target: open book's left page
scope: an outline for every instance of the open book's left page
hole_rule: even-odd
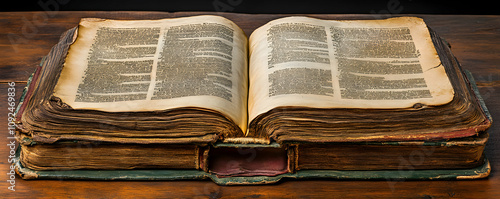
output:
[[[137,20],[131,21],[88,18],[80,22],[76,39],[70,48],[59,79],[54,91],[54,95],[73,108],[114,112],[155,111],[183,107],[198,107],[216,110],[229,117],[245,132],[247,119],[247,39],[241,29],[234,23],[222,17],[212,16],[197,16],[184,18],[153,20]]]

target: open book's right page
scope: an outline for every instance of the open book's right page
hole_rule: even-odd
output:
[[[323,20],[305,17],[288,17],[272,21],[253,32],[250,38],[250,57],[249,76],[250,80],[249,99],[249,122],[259,115],[279,106],[300,106],[320,108],[381,108],[385,109],[413,107],[417,103],[430,106],[446,104],[453,99],[454,91],[449,79],[434,47],[427,27],[422,19],[413,17],[404,17],[381,20],[366,20],[344,21]]]

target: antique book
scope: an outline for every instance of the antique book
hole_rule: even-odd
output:
[[[18,165],[34,171],[144,169],[192,169],[220,176],[278,176],[305,170],[396,170],[409,165],[412,169],[469,169],[487,166],[483,153],[491,120],[473,85],[461,69],[446,43],[424,24],[421,18],[403,17],[380,20],[323,20],[306,17],[287,17],[271,21],[255,30],[248,38],[234,22],[222,17],[207,15],[181,18],[154,20],[116,20],[89,18],[82,19],[79,26],[65,32],[33,76],[17,115],[17,137],[21,144]],[[402,164],[399,158],[419,152],[425,155],[422,161]]]

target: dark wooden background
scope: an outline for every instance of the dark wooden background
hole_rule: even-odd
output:
[[[343,198],[347,197],[358,198],[385,198],[389,197],[404,198],[500,198],[500,174],[497,170],[500,166],[500,142],[499,127],[495,122],[489,131],[490,139],[485,151],[492,165],[490,178],[478,180],[450,181],[435,180],[431,181],[405,181],[401,182],[383,181],[308,180],[304,181],[287,180],[273,185],[243,186],[219,186],[210,181],[99,181],[45,180],[25,181],[16,176],[14,192],[7,189],[9,185],[7,181],[9,169],[8,156],[9,151],[8,144],[7,114],[8,110],[7,98],[9,82],[15,82],[17,100],[27,79],[41,60],[57,42],[61,33],[77,25],[81,17],[96,17],[116,19],[154,19],[209,14],[221,15],[235,22],[249,35],[256,28],[271,20],[289,15],[281,14],[246,14],[203,12],[110,12],[94,11],[48,12],[41,11],[37,12],[14,12],[0,13],[0,165],[0,197],[35,198],[71,197],[80,198],[154,198],[158,197],[179,198],[330,198]],[[464,68],[472,72],[494,120],[500,118],[500,16],[476,15],[411,15],[423,18],[429,26],[452,45],[452,51]],[[308,16],[326,19],[376,19],[398,15],[306,14]]]

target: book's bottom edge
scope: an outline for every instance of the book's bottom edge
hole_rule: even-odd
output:
[[[387,170],[365,171],[318,170],[301,170],[294,173],[288,173],[275,176],[228,177],[222,177],[199,170],[178,170],[174,169],[168,170],[163,169],[137,170],[69,170],[37,171],[23,167],[19,160],[14,163],[16,171],[23,179],[55,179],[59,180],[63,179],[72,180],[159,180],[163,181],[174,180],[199,180],[212,179],[216,184],[223,185],[265,184],[275,183],[283,179],[315,179],[338,180],[385,180],[394,181],[417,180],[461,180],[485,178],[489,175],[491,168],[488,160],[485,157],[484,164],[476,168],[464,169],[423,170]]]

